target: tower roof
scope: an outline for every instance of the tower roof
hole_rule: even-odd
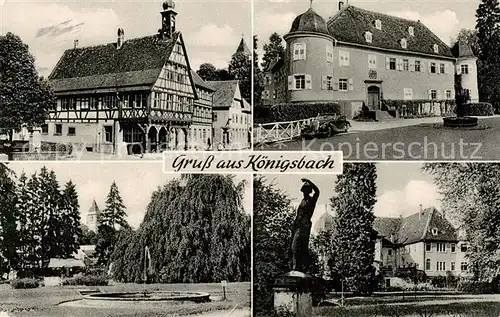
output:
[[[242,38],[237,49],[235,53],[242,53],[248,56],[252,55],[251,54],[251,52],[246,43],[243,37]]]
[[[309,32],[320,33],[329,35],[329,34],[325,20],[311,8],[304,13],[297,16],[293,22],[289,33],[296,32]]]
[[[469,44],[462,40],[458,40],[452,48],[451,50],[453,55],[457,58],[466,57],[475,57],[474,52],[473,54],[472,48]]]
[[[95,200],[96,199],[94,199],[90,208],[89,209],[88,214],[93,214],[100,215],[100,209],[99,209]]]

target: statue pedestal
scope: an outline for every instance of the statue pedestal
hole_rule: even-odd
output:
[[[276,311],[284,311],[294,313],[296,317],[308,317],[312,316],[312,277],[301,272],[296,271],[292,271],[277,277],[274,287],[274,307]]]

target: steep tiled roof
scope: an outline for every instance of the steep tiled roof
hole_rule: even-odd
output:
[[[391,235],[394,236],[394,242],[402,244],[409,244],[424,240],[429,241],[457,241],[457,236],[456,229],[434,208],[427,208],[427,209],[404,218],[385,218],[377,217],[374,222],[374,229],[382,236],[388,240],[390,240]],[[432,229],[437,229],[437,233],[435,236]]]
[[[452,52],[454,56],[458,58],[463,57],[475,57],[475,56],[470,45],[459,39],[451,49]]]
[[[62,57],[49,77],[55,91],[60,91],[76,89],[89,89],[141,85],[152,85],[158,77],[163,66],[169,57],[180,34],[176,32],[171,40],[160,40],[157,36],[153,36],[131,39],[124,42],[121,48],[117,49],[116,43],[66,50]]]
[[[244,99],[242,99],[243,103],[243,112],[250,113],[251,113],[251,106],[249,102],[248,102]]]
[[[453,57],[450,48],[423,24],[419,21],[414,21],[371,11],[348,5],[327,22],[329,33],[338,41],[355,44],[359,44],[376,48],[391,49],[395,50],[413,52],[446,57]],[[364,35],[368,31],[372,33],[372,43],[366,42]],[[407,49],[402,48],[400,42],[404,37],[407,41]],[[375,27],[375,20],[380,20],[382,25],[380,30]],[[434,53],[433,44],[437,44],[439,48],[439,54]],[[410,26],[414,28],[414,36],[411,36],[408,29]]]
[[[296,32],[309,32],[320,33],[329,35],[326,24],[325,20],[319,15],[311,8],[303,14],[297,16],[293,22],[289,33]]]
[[[191,73],[195,86],[197,86],[213,92],[215,90],[207,83],[193,70],[191,70]]]
[[[244,39],[245,38],[242,38],[236,51],[236,53],[242,53],[248,56],[252,55],[251,54],[251,52],[246,43]]]
[[[213,98],[213,109],[222,108],[227,108],[231,107],[234,98],[238,87],[238,80],[230,80],[228,81],[213,81],[207,82],[215,91]]]
[[[95,200],[96,199],[94,199],[91,206],[88,211],[88,214],[95,214],[100,215],[100,209],[99,209]]]

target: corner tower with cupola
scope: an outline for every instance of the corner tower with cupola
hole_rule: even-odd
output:
[[[285,63],[288,74],[288,96],[287,100],[291,102],[299,102],[333,100],[333,37],[329,34],[325,20],[311,8],[304,13],[296,17],[293,22],[289,33],[284,36],[287,46],[286,50]]]
[[[470,98],[470,102],[479,102],[479,95],[477,77],[477,58],[474,54],[470,45],[461,40],[459,40],[452,48],[452,54],[457,58],[456,67],[456,74],[461,82],[462,88],[467,90]]]

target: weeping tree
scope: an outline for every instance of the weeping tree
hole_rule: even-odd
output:
[[[241,182],[236,185],[232,176],[218,175],[184,175],[179,179],[175,179],[153,193],[143,222],[135,234],[121,234],[111,257],[113,277],[122,282],[143,282],[147,271],[147,282],[187,283],[218,282],[222,280],[235,281],[250,281],[250,217],[244,213],[242,200],[245,183]],[[151,260],[150,269],[145,267],[146,246],[148,247]]]

